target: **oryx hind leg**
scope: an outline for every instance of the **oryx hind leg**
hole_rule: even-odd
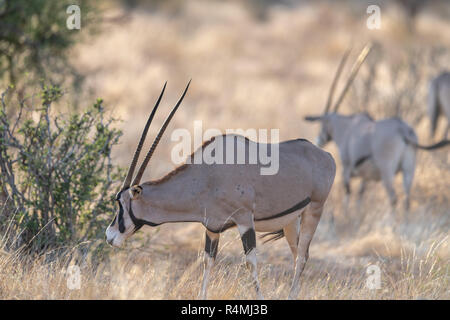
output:
[[[393,184],[394,178],[396,173],[401,167],[401,162],[406,145],[400,137],[395,136],[390,140],[384,139],[383,141],[371,146],[376,150],[381,150],[374,153],[374,159],[376,167],[379,169],[381,179],[388,195],[392,209],[394,212],[397,201],[397,196]]]
[[[386,191],[387,195],[389,199],[392,210],[394,210],[397,202],[397,197],[395,189],[393,183],[396,171],[400,164],[400,157],[397,159],[393,159],[390,161],[379,161],[379,164],[381,179]]]
[[[253,214],[237,217],[233,219],[237,226],[240,234],[243,246],[244,252],[246,256],[246,264],[248,269],[250,270],[256,292],[258,299],[264,299],[260,287],[258,276],[257,264],[256,245],[256,236],[253,218]]]
[[[404,153],[401,161],[401,165],[403,180],[403,186],[405,194],[405,211],[408,212],[410,207],[410,193],[413,181],[415,169],[416,161],[416,155],[415,150],[411,147],[407,147]]]
[[[300,288],[299,285],[299,280],[307,261],[309,257],[309,247],[314,234],[320,219],[323,210],[324,202],[312,202],[308,208],[303,212],[301,220],[296,263],[294,276],[289,296],[288,299],[296,299],[298,296]]]
[[[382,174],[382,178],[383,184],[386,190],[386,192],[389,198],[390,204],[393,210],[394,210],[397,202],[397,197],[393,183],[394,174],[388,173],[384,173],[386,174]]]
[[[350,196],[351,192],[351,188],[350,184],[351,174],[352,169],[351,168],[349,165],[344,165],[343,172],[343,181],[345,193],[344,201],[343,206],[344,204],[344,209],[345,213],[348,213],[349,209]]]
[[[206,299],[207,295],[207,288],[209,281],[210,273],[215,261],[218,249],[220,234],[212,232],[207,230],[205,234],[205,243],[204,266],[204,273],[201,291],[200,294],[200,299]]]

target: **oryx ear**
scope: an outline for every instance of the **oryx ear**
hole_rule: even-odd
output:
[[[129,190],[129,193],[132,200],[134,200],[138,199],[142,192],[142,187],[138,185],[134,185],[136,186],[132,186]]]
[[[304,118],[306,121],[310,121],[310,122],[322,120],[323,117],[321,116],[307,116]]]

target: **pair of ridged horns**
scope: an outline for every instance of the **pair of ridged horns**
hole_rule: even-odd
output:
[[[357,74],[361,66],[367,57],[372,47],[372,43],[368,43],[363,49],[357,59],[351,70],[350,75],[345,85],[343,90],[333,108],[332,107],[333,112],[337,112],[338,109]],[[341,60],[334,78],[332,83],[326,105],[325,107],[324,114],[329,112],[334,94],[335,89],[341,73],[351,51],[351,46],[344,54]]]
[[[147,121],[135,152],[126,177],[124,181],[121,189],[124,190],[132,186],[138,185],[147,166],[149,161],[161,138],[168,125],[181,103],[184,98],[187,91],[189,87],[191,80],[190,80],[187,85],[182,95],[170,113],[165,120],[156,137],[144,160],[139,168],[138,172],[132,182],[132,179],[137,162],[145,140],[147,135],[148,130],[156,112],[166,88],[167,82],[165,83],[160,95]]]

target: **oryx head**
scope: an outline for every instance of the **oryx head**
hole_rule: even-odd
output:
[[[115,199],[118,209],[118,211],[112,222],[108,227],[106,231],[106,239],[108,243],[114,246],[120,246],[129,237],[141,228],[144,224],[151,225],[155,225],[150,222],[143,219],[141,213],[142,203],[137,203],[143,201],[143,187],[139,185],[145,169],[153,153],[169,123],[182,101],[189,87],[190,80],[182,95],[166,119],[158,133],[152,145],[133,180],[132,179],[137,162],[150,125],[166,88],[165,84],[157,101],[148,119],[133,157],[131,164],[126,177]]]
[[[332,116],[336,113],[327,113],[321,116],[306,116],[304,120],[313,122],[316,121],[320,121],[321,125],[321,129],[319,134],[316,138],[315,143],[318,146],[322,148],[323,147],[329,142],[333,140],[332,127]]]
[[[343,100],[353,81],[371,49],[372,45],[368,43],[361,52],[357,60],[353,66],[349,77],[338,99],[333,108],[331,106],[337,82],[347,59],[350,53],[351,49],[348,49],[344,54],[341,60],[332,83],[323,115],[319,116],[306,116],[305,121],[320,121],[321,125],[321,129],[315,143],[321,148],[334,138],[332,132],[333,131],[332,124],[339,107]],[[329,112],[331,108],[332,112]]]

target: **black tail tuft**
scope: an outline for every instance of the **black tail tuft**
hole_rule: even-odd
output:
[[[432,150],[437,149],[443,147],[447,145],[450,145],[450,140],[443,140],[435,144],[429,146],[425,146],[419,145],[417,143],[416,148],[418,148],[424,150]]]
[[[264,244],[271,241],[275,241],[280,239],[284,237],[284,231],[282,230],[280,230],[278,231],[266,233],[260,236],[260,239],[267,238],[265,237],[269,237],[269,238],[264,240],[263,242]]]

